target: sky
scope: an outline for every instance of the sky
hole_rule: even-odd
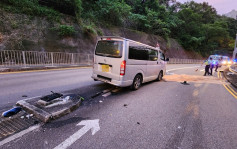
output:
[[[218,14],[222,15],[227,13],[233,10],[233,9],[237,10],[237,0],[192,0],[198,3],[207,2],[209,3],[207,4],[214,6],[212,7],[216,8]],[[192,1],[190,0],[175,0],[182,3],[189,1]]]

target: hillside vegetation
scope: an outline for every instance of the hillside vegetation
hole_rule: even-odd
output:
[[[168,47],[171,39],[176,39],[187,51],[194,51],[203,55],[204,56],[214,53],[227,53],[233,51],[237,23],[235,19],[219,16],[214,8],[206,3],[196,3],[192,1],[184,4],[177,3],[175,0],[96,0],[0,0],[0,7],[5,12],[22,14],[33,17],[46,17],[48,22],[44,25],[50,26],[49,32],[56,33],[60,37],[68,37],[64,40],[68,40],[79,32],[82,32],[81,36],[86,37],[89,42],[91,38],[100,35],[108,35],[106,29],[115,27],[120,28],[124,31],[126,29],[157,35],[162,37],[165,39]],[[19,24],[10,23],[15,28],[19,27]],[[4,20],[0,20],[0,24],[4,24]],[[68,21],[68,18],[75,21]],[[29,17],[27,21],[31,21]]]

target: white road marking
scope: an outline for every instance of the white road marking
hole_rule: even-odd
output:
[[[185,67],[173,69],[168,70],[165,72],[170,72],[171,71],[183,69],[192,68],[201,67],[199,66],[194,66],[192,67]]]
[[[85,133],[91,129],[92,135],[93,135],[98,131],[100,130],[99,121],[99,119],[95,119],[97,120],[87,120],[81,121],[81,122],[77,124],[77,126],[80,125],[84,125],[84,127],[72,135],[63,142],[54,148],[55,149],[65,149],[72,145],[75,142],[82,137]]]
[[[204,69],[203,69],[199,71],[201,71],[202,72],[206,70]]]
[[[43,125],[34,125],[36,126],[32,126],[27,129],[24,130],[9,137],[1,141],[0,142],[0,146],[5,145],[3,144],[9,143],[9,142],[14,140],[20,137],[21,137],[26,134],[32,131],[41,127]]]

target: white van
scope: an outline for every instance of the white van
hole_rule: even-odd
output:
[[[135,90],[139,88],[141,85],[143,83],[154,80],[161,80],[165,74],[166,70],[166,61],[169,61],[169,58],[165,59],[165,56],[162,51],[158,48],[152,47],[148,45],[140,43],[135,41],[120,37],[113,37],[103,36],[105,37],[100,37],[98,41],[95,49],[94,58],[93,72],[92,77],[95,81],[99,80],[116,86],[123,87],[131,86],[131,88]]]

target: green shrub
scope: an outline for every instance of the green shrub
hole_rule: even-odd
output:
[[[49,18],[50,19],[54,20],[59,21],[61,15],[60,14],[60,13],[50,8],[43,6],[39,5],[38,0],[1,0],[0,5],[4,10],[16,13],[22,13],[33,16],[45,16]]]
[[[87,34],[92,34],[96,35],[97,33],[96,29],[95,29],[94,25],[90,24],[91,25],[83,25],[83,32]]]
[[[57,31],[60,36],[71,36],[75,34],[76,32],[73,26],[65,25],[61,25],[57,28],[56,29]]]

